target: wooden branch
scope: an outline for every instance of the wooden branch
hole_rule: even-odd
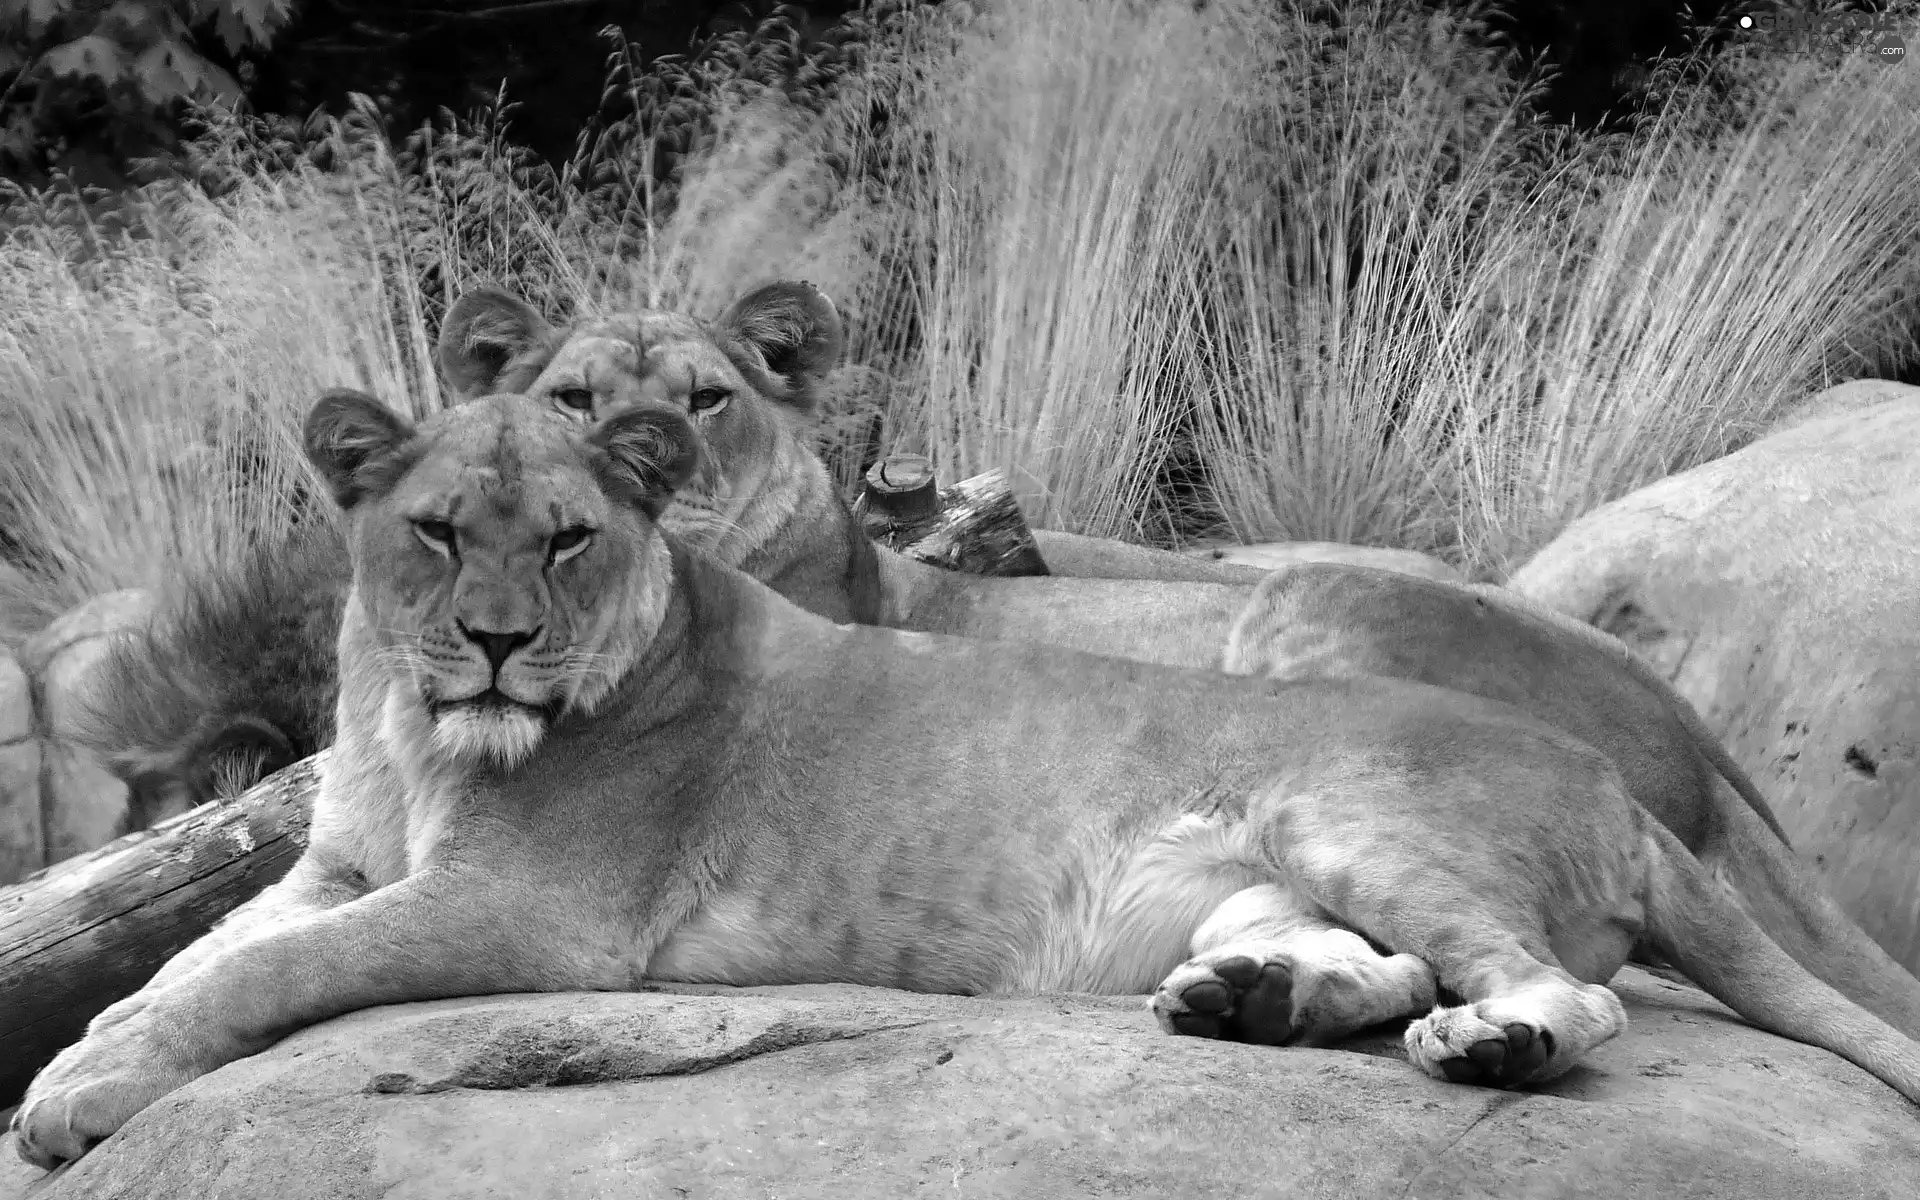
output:
[[[273,775],[234,800],[209,804],[50,867],[0,891],[0,1109],[15,1104],[34,1074],[58,1052],[81,1036],[89,1019],[113,1002],[137,990],[172,956],[209,930],[221,917],[287,873],[303,849],[321,758],[317,755]]]

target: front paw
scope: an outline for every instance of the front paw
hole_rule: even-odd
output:
[[[125,1001],[97,1017],[84,1039],[64,1050],[35,1077],[12,1120],[17,1152],[28,1162],[48,1170],[80,1157],[153,1102],[211,1069],[214,1064],[198,1065],[182,1049],[182,1038],[166,1036],[134,1006],[132,1013],[122,1008]]]

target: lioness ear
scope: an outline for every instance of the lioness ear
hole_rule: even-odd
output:
[[[617,411],[593,427],[587,441],[604,452],[596,467],[602,487],[616,498],[639,506],[652,518],[658,518],[677,490],[693,476],[700,460],[703,445],[690,419],[676,408],[657,404],[645,404]]]
[[[458,297],[443,320],[436,352],[443,372],[457,393],[469,397],[518,388],[499,384],[503,373],[516,356],[552,340],[553,328],[538,312],[519,298],[499,288],[483,287]]]
[[[403,417],[372,396],[343,387],[326,392],[309,413],[303,427],[303,444],[307,456],[323,477],[341,509],[351,509],[359,500],[393,482],[402,456],[396,453],[414,434],[413,426]]]
[[[753,347],[774,381],[753,380],[768,393],[810,415],[817,406],[819,384],[838,359],[843,345],[843,326],[833,303],[817,288],[805,282],[781,281],[763,286],[741,298],[715,324],[723,341],[730,339]],[[749,365],[736,361],[745,372]]]

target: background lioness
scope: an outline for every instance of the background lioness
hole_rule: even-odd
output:
[[[100,1017],[36,1078],[13,1122],[20,1153],[43,1166],[78,1157],[160,1096],[303,1025],[367,1005],[498,991],[632,988],[644,978],[748,984],[841,981],[933,991],[1143,990],[1170,1031],[1259,1042],[1324,1041],[1403,1015],[1410,1059],[1435,1077],[1506,1085],[1552,1078],[1624,1027],[1622,1004],[1604,985],[1643,934],[1737,1012],[1769,1029],[1834,1050],[1920,1102],[1920,1047],[1806,973],[1715,887],[1705,868],[1628,796],[1617,772],[1594,750],[1511,707],[1415,683],[1368,678],[1279,682],[1131,663],[1064,650],[830,623],[663,532],[657,518],[698,466],[699,435],[676,406],[628,405],[588,429],[523,396],[497,396],[440,413],[416,428],[369,396],[333,392],[308,417],[305,444],[351,522],[353,583],[340,634],[339,736],[324,768],[307,849],[295,869]],[[1438,986],[1464,1003],[1434,1008]]]
[[[1912,1036],[1920,1036],[1920,985],[1836,907],[1778,837],[1778,826],[1757,790],[1681,698],[1615,640],[1506,593],[1342,567],[1298,568],[1267,583],[1192,582],[980,577],[936,570],[867,542],[801,434],[844,337],[839,315],[818,289],[788,281],[752,291],[710,325],[680,314],[644,311],[556,330],[525,302],[496,290],[468,293],[450,309],[437,350],[446,376],[459,391],[519,390],[581,419],[646,400],[670,403],[690,414],[709,446],[702,468],[661,517],[666,528],[763,580],[805,608],[829,617],[933,632],[1043,642],[1170,665],[1219,668],[1232,635],[1226,670],[1398,675],[1517,704],[1603,751],[1621,770],[1635,799],[1719,873],[1774,940],[1817,975]],[[102,741],[117,748],[132,777],[205,779],[227,748],[269,746],[268,761],[290,761],[324,745],[333,693],[332,641],[348,579],[338,534],[310,536],[278,558],[264,556],[232,580],[197,581],[186,604],[119,652]],[[1164,555],[1199,572],[1219,568]]]

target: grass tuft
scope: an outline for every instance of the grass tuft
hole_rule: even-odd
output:
[[[1036,525],[1161,541],[1221,529],[1243,540],[1332,540],[1426,549],[1496,578],[1595,504],[1736,446],[1818,387],[1913,361],[1920,192],[1906,147],[1920,139],[1920,75],[1855,54],[1804,55],[1737,46],[1660,65],[1653,104],[1629,133],[1601,136],[1548,127],[1471,9],[1439,14],[1386,3],[1213,0],[1201,7],[1116,0],[909,1],[862,9],[820,45],[804,45],[782,17],[642,69],[629,45],[611,46],[605,107],[570,162],[551,168],[513,149],[508,104],[471,126],[447,120],[394,139],[369,102],[303,123],[208,114],[185,178],[100,205],[57,191],[0,196],[0,557],[0,638],[13,641],[91,594],[201,572],[324,513],[297,450],[300,416],[323,388],[356,385],[418,414],[443,402],[430,365],[435,326],[453,296],[481,281],[517,288],[556,318],[647,304],[711,316],[754,283],[794,275],[825,287],[850,324],[849,366],[819,437],[847,485],[876,445],[931,454],[946,478],[1006,468]]]

